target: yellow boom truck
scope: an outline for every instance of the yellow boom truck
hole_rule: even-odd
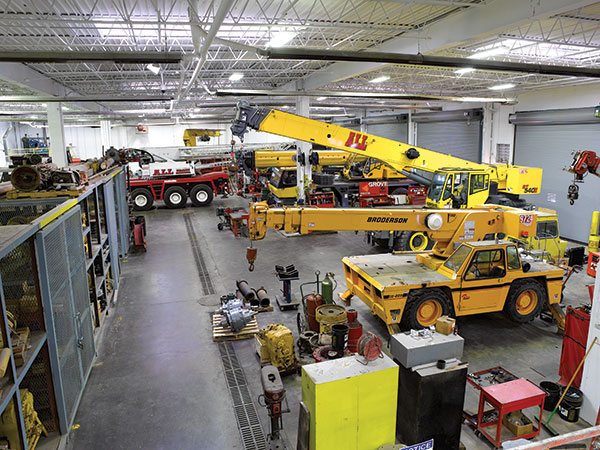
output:
[[[492,205],[485,205],[475,209],[384,209],[362,208],[343,209],[295,208],[271,208],[265,203],[251,204],[249,219],[249,236],[251,240],[264,239],[268,228],[293,233],[308,234],[315,231],[354,231],[385,230],[394,231],[415,230],[429,233],[436,243],[431,251],[414,254],[384,254],[343,257],[343,263],[347,289],[341,297],[347,302],[356,295],[378,316],[386,323],[390,333],[398,332],[401,324],[408,328],[420,328],[433,325],[441,315],[461,316],[491,312],[503,311],[516,322],[527,322],[538,316],[544,307],[550,310],[560,328],[563,323],[563,314],[560,308],[563,270],[545,262],[522,260],[515,241],[499,239],[504,235],[522,235],[537,226],[538,212]]]
[[[240,102],[237,115],[231,127],[232,134],[242,140],[248,129],[252,129],[312,143],[358,155],[362,157],[376,159],[415,182],[428,186],[426,204],[427,208],[476,208],[487,203],[522,208],[527,204],[519,195],[540,194],[543,169],[503,164],[489,164],[477,163],[404,143],[273,109],[257,108]],[[558,232],[558,219],[555,211],[545,210],[538,215],[538,225],[516,235],[508,233],[510,237],[526,241],[526,247],[544,252],[552,259],[563,257],[567,242],[560,240]],[[418,251],[431,248],[431,233],[427,230],[405,229],[401,232],[392,232],[392,238],[399,243],[391,246],[395,249]],[[348,216],[353,215],[355,210],[348,210]]]

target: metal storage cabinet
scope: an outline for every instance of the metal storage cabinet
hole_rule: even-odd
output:
[[[0,320],[3,346],[11,348],[13,344],[10,333],[7,314],[10,313],[16,320],[18,328],[30,327],[29,350],[22,353],[11,352],[7,371],[2,381],[0,400],[0,414],[5,418],[2,433],[10,439],[11,448],[26,448],[34,444],[32,436],[28,443],[22,409],[21,389],[28,389],[33,395],[34,408],[46,430],[50,433],[58,431],[58,420],[49,357],[47,336],[37,275],[36,261],[33,242],[36,227],[31,225],[0,225],[0,291],[1,309]]]
[[[76,206],[36,234],[36,242],[41,292],[45,307],[44,312],[49,337],[49,347],[58,407],[61,432],[66,433],[72,424],[78,404],[91,369],[95,353],[92,322],[83,239],[81,212],[80,207]]]
[[[371,450],[387,444],[394,444],[396,431],[396,406],[398,383],[398,366],[388,357],[384,356],[364,366],[353,356],[302,366],[302,400],[309,411],[310,429],[310,450],[326,449]]]

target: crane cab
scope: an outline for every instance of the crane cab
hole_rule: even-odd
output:
[[[431,181],[426,202],[426,206],[432,208],[473,208],[479,205],[485,204],[489,196],[490,184],[490,178],[488,173],[484,171],[478,171],[471,169],[441,169],[435,172]]]

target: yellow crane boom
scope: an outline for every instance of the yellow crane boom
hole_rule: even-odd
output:
[[[306,207],[273,208],[264,203],[253,203],[250,207],[248,223],[249,229],[249,239],[260,240],[265,237],[268,229],[279,230],[291,233],[307,234],[318,231],[377,231],[381,230],[396,231],[426,231],[436,242],[432,253],[437,256],[447,257],[454,251],[455,245],[463,241],[476,241],[496,237],[501,234],[517,238],[530,235],[536,228],[539,212],[507,208],[491,205],[484,205],[477,209],[411,209],[399,208],[385,209],[367,208],[335,209]]]

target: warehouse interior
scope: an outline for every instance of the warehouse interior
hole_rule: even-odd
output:
[[[591,0],[21,0],[0,0],[0,449],[225,449],[260,450],[531,449],[600,449],[600,301],[596,273],[600,253],[600,2]]]

